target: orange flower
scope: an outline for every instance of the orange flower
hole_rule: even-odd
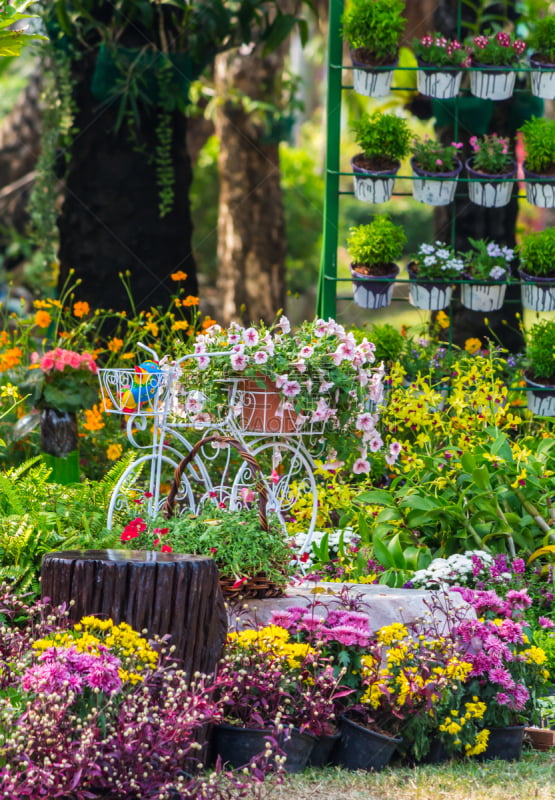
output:
[[[117,443],[118,444],[110,444],[106,451],[107,458],[112,461],[114,461],[121,457],[123,452],[123,448],[121,444]]]
[[[34,318],[34,324],[41,328],[47,328],[50,324],[52,320],[51,316],[48,312],[43,310],[40,310],[35,313]]]
[[[159,333],[159,327],[157,323],[153,322],[149,322],[145,325],[145,329],[155,337],[157,337]]]
[[[178,320],[174,322],[172,326],[172,330],[176,331],[180,330],[184,330],[189,328],[189,322],[185,320]]]
[[[481,340],[477,338],[469,338],[465,341],[464,348],[468,353],[473,354],[479,350],[482,346]]]
[[[0,373],[8,370],[16,366],[21,362],[22,352],[21,348],[17,347],[9,349],[0,355]]]
[[[123,340],[114,336],[107,344],[109,350],[114,353],[118,352],[123,346]]]
[[[210,316],[206,316],[202,323],[202,328],[205,330],[211,327],[216,324],[216,320],[212,319]]]
[[[439,326],[444,329],[449,327],[450,323],[449,317],[445,313],[444,311],[440,310],[437,314],[436,320]]]
[[[79,301],[74,304],[73,309],[74,316],[78,318],[82,318],[90,313],[90,307],[87,301]]]
[[[101,430],[105,425],[102,419],[102,412],[96,403],[92,408],[84,411],[85,421],[82,427],[91,432]]]
[[[199,303],[199,299],[198,297],[189,295],[183,301],[183,305],[186,306],[197,306]]]
[[[185,280],[188,276],[186,273],[181,270],[179,270],[169,276],[171,279],[176,282]]]

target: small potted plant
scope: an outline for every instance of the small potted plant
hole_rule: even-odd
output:
[[[533,325],[526,333],[525,368],[524,377],[529,388],[527,395],[528,409],[537,416],[555,416],[555,320],[544,320]]]
[[[410,280],[409,291],[409,302],[416,307],[428,310],[438,310],[446,308],[450,303],[452,292],[451,280],[459,280],[464,269],[464,262],[456,253],[453,248],[437,240],[434,244],[425,243],[421,244],[417,252],[411,259],[408,266],[408,271]]]
[[[485,239],[475,240],[469,237],[468,241],[473,249],[465,253],[465,267],[463,276],[468,282],[461,285],[461,301],[462,305],[474,311],[489,312],[502,308],[510,273],[510,264],[514,257],[514,250]]]
[[[548,16],[536,20],[529,37],[528,43],[532,51],[528,62],[532,68],[531,77],[531,90],[532,94],[544,99],[555,99],[555,16]]]
[[[524,307],[536,311],[555,311],[555,228],[548,228],[540,233],[535,232],[525,235],[517,248],[520,259],[519,273],[521,281],[522,302]]]
[[[402,255],[407,239],[403,228],[393,223],[388,215],[377,215],[370,224],[363,224],[352,228],[346,245],[351,258],[351,273],[353,280],[354,302],[361,307],[375,309],[389,306],[392,297],[394,281],[400,271],[396,263]]]
[[[382,97],[389,93],[394,69],[397,64],[400,43],[406,24],[406,19],[403,15],[405,8],[405,0],[351,0],[342,18],[343,35],[350,47],[353,70],[354,88],[357,93],[372,97]]]
[[[446,99],[455,97],[459,91],[462,75],[462,68],[470,65],[470,61],[467,51],[457,39],[448,39],[439,33],[433,33],[412,41],[412,49],[417,59],[419,69],[417,73],[417,88],[421,94],[439,99]]]
[[[522,124],[519,130],[522,134],[525,153],[525,160],[523,166],[527,201],[534,205],[548,208],[555,207],[555,120],[533,117]]]
[[[509,203],[512,195],[517,166],[510,148],[510,143],[508,137],[502,137],[495,133],[480,137],[471,136],[469,142],[474,154],[465,163],[466,170],[470,179],[468,185],[470,200],[478,205],[486,207],[504,207]]]
[[[520,59],[526,48],[526,43],[505,31],[499,31],[477,35],[467,42],[467,48],[471,58],[470,90],[473,95],[482,99],[503,100],[511,97],[514,89],[516,74]]]
[[[377,111],[372,114],[361,117],[353,126],[356,142],[361,148],[362,152],[353,157],[351,164],[354,174],[354,192],[357,199],[372,203],[388,202],[393,191],[394,177],[401,165],[401,160],[408,155],[412,133],[405,119],[395,114]]]
[[[453,142],[447,146],[425,135],[422,139],[415,139],[413,143],[411,165],[413,172],[413,182],[412,187],[414,197],[420,202],[435,206],[448,205],[453,201],[458,178],[463,167],[462,162],[458,156],[458,151],[463,147],[462,143]]]

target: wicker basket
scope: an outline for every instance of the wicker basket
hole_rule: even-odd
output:
[[[266,513],[267,505],[267,490],[262,478],[261,469],[256,459],[249,451],[245,450],[243,444],[235,438],[217,434],[213,434],[198,441],[181,461],[175,469],[173,482],[167,497],[162,507],[161,512],[166,519],[173,517],[176,511],[176,500],[184,471],[194,459],[203,446],[212,442],[222,445],[234,447],[244,461],[248,463],[256,477],[255,487],[258,497],[258,515],[261,528],[265,531],[269,531],[269,524]],[[239,585],[235,577],[220,576],[220,586],[225,597],[230,598],[258,598],[283,596],[284,588],[280,585],[275,583],[262,573],[248,578]]]

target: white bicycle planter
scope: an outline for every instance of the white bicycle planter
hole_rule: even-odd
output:
[[[307,444],[314,450],[322,439],[323,430],[314,426],[292,431],[275,429],[275,419],[257,423],[257,430],[250,430],[248,414],[254,403],[257,388],[242,389],[238,378],[228,379],[228,401],[218,418],[204,419],[201,410],[212,387],[208,386],[185,390],[180,382],[184,362],[197,356],[186,356],[171,364],[160,359],[155,351],[140,344],[157,365],[153,372],[138,372],[134,369],[99,369],[99,376],[105,412],[125,415],[127,438],[139,454],[121,476],[113,491],[108,511],[107,527],[111,529],[116,511],[123,511],[128,516],[156,516],[166,498],[167,486],[173,479],[176,468],[198,440],[216,433],[236,439],[259,462],[266,466],[263,479],[268,495],[268,512],[274,511],[283,521],[301,496],[311,498],[307,530],[299,550],[300,555],[309,548],[316,521],[318,503],[313,458]],[[232,448],[209,444],[202,447],[182,475],[177,500],[182,514],[185,509],[195,514],[208,502],[223,503],[231,510],[244,507],[257,478],[248,462],[238,458]],[[141,443],[138,438],[150,427],[149,443]]]

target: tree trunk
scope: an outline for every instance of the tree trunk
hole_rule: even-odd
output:
[[[186,118],[175,111],[171,118],[172,153],[175,197],[172,211],[162,218],[159,214],[154,155],[157,141],[156,128],[159,120],[155,112],[142,111],[140,129],[137,133],[141,149],[134,147],[125,123],[116,133],[117,102],[100,104],[89,90],[95,60],[86,54],[72,65],[77,113],[75,122],[78,132],[73,142],[66,186],[66,195],[59,224],[60,236],[60,287],[69,279],[81,281],[75,289],[75,298],[87,301],[94,307],[130,310],[130,303],[118,274],[128,272],[135,305],[139,309],[168,305],[174,284],[170,278],[171,273],[182,269],[189,277],[181,283],[186,294],[198,295],[196,271],[191,245],[192,225],[189,200],[191,168],[186,146]]]
[[[255,101],[268,102],[272,95],[272,88],[283,67],[283,55],[275,52],[265,58],[236,51],[216,58],[215,82],[217,95],[226,100],[218,107],[215,124],[220,143],[220,153],[218,163],[220,179],[220,197],[218,227],[218,258],[219,270],[218,287],[221,292],[221,322],[228,325],[231,320],[239,320],[246,324],[263,320],[268,323],[274,320],[277,311],[285,306],[285,259],[286,249],[284,216],[279,167],[279,141],[271,141],[271,136],[255,115],[246,112],[240,104],[230,98],[237,89]]]
[[[51,552],[44,556],[41,572],[42,594],[53,606],[67,603],[71,621],[78,622],[83,616],[94,615],[112,619],[114,623],[125,622],[138,631],[147,630],[149,635],[172,636],[169,644],[175,646],[173,656],[181,662],[180,666],[191,676],[197,671],[208,674],[214,670],[223,648],[227,630],[227,617],[215,562],[210,558],[178,554],[167,554],[143,551],[111,550]]]

